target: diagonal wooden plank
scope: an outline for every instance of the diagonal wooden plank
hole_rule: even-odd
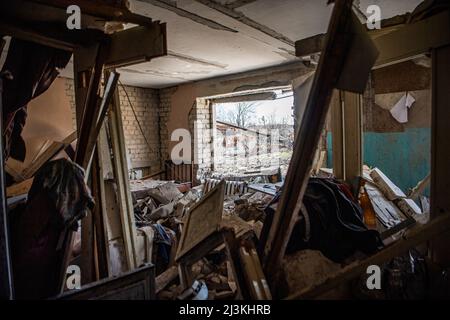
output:
[[[356,261],[345,267],[336,274],[311,287],[305,288],[299,292],[290,295],[287,299],[311,299],[319,296],[347,281],[355,278],[366,272],[368,266],[373,265],[380,265],[389,260],[426,241],[435,236],[440,235],[446,232],[450,229],[450,213],[446,213],[424,225],[418,225],[408,230],[402,238],[383,250],[361,261]]]
[[[263,260],[265,272],[272,290],[276,287],[281,263],[293,226],[298,214],[312,165],[314,156],[329,107],[333,89],[337,83],[344,65],[346,56],[350,48],[352,36],[348,33],[351,27],[352,0],[337,0],[335,3],[328,31],[324,53],[322,54],[312,87],[309,96],[304,115],[297,134],[294,151],[288,171],[281,199],[278,205],[269,233],[267,241],[264,245],[264,253]]]
[[[35,174],[43,164],[50,160],[71,143],[76,140],[77,136],[77,132],[75,131],[60,142],[54,142],[40,155],[36,159],[36,160],[31,163],[22,173],[23,180],[26,180],[34,176]]]

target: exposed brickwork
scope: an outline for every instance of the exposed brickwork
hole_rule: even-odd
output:
[[[159,170],[161,162],[161,153],[159,116],[159,95],[158,90],[149,89],[125,86],[125,90],[119,85],[119,94],[125,138],[126,148],[134,168],[150,167],[150,171],[154,172]],[[73,125],[74,129],[76,128],[75,105],[74,88],[72,79],[66,79],[66,93],[70,100],[72,112]],[[130,101],[132,105],[146,138],[144,138],[139,128],[138,123],[133,113],[130,103]],[[125,91],[129,94],[129,102]]]
[[[159,116],[158,112],[159,106],[159,94],[157,90],[125,86],[125,88],[120,87],[119,90],[120,101],[125,138],[127,150],[134,167],[150,167],[152,172],[160,169],[160,149]],[[144,136],[139,127],[139,123],[143,131]],[[134,114],[131,105],[133,106],[136,117]],[[127,92],[129,100],[126,95]]]
[[[194,155],[194,159],[198,173],[197,175],[199,179],[204,173],[208,173],[212,168],[213,147],[212,126],[212,119],[211,106],[208,100],[202,99],[197,99],[195,106],[189,116],[190,131],[194,139],[191,141],[197,145],[193,145]]]
[[[76,124],[76,118],[75,103],[74,84],[73,80],[71,79],[65,78],[65,89],[67,97],[69,98],[72,115],[72,124],[73,130],[76,130],[77,125]]]
[[[169,150],[169,143],[170,137],[167,125],[170,117],[171,107],[171,98],[173,94],[177,89],[176,86],[171,88],[163,89],[159,91],[159,96],[160,100],[159,109],[160,133],[161,142],[160,146],[161,154],[161,161],[163,162],[166,160],[170,159]]]

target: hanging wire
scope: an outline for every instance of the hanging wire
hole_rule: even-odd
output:
[[[145,135],[143,130],[136,113],[127,91],[124,85],[119,80],[119,84],[122,88],[124,90],[125,94],[130,106],[133,113],[135,119],[138,125],[138,127],[149,149],[151,153],[155,153],[155,152],[148,141],[146,136]]]

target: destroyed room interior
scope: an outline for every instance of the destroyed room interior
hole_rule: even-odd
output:
[[[163,301],[312,300],[409,300],[450,298],[450,157],[448,129],[450,124],[450,0],[1,0],[0,5],[0,127],[2,135],[0,146],[0,296],[2,300],[156,300]]]

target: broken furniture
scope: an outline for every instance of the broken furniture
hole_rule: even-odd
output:
[[[131,13],[123,1],[112,4],[104,0],[90,1],[84,0],[77,2],[83,14],[83,25],[81,30],[68,30],[66,26],[68,1],[63,0],[22,0],[0,4],[1,28],[0,34],[32,43],[36,43],[49,50],[53,48],[66,53],[69,57],[73,53],[77,131],[76,163],[81,164],[86,171],[96,204],[93,210],[82,220],[82,240],[81,267],[83,271],[82,284],[110,276],[108,264],[107,237],[105,233],[106,207],[105,190],[101,163],[98,158],[99,151],[103,148],[98,144],[98,137],[108,113],[110,136],[113,141],[108,144],[108,160],[113,155],[116,180],[119,194],[111,193],[112,198],[118,197],[120,206],[118,219],[122,225],[124,252],[127,270],[135,269],[136,265],[134,250],[134,223],[131,196],[127,188],[128,174],[126,167],[124,143],[119,110],[116,86],[119,74],[114,73],[114,68],[144,62],[167,53],[166,29],[165,24],[153,21],[149,18]],[[73,239],[73,233],[68,231],[62,250],[65,254],[60,272],[60,287],[62,291],[65,287],[66,269],[70,259]],[[110,21],[124,23],[132,23],[136,26],[109,34],[105,33],[105,25]],[[103,96],[99,96],[104,69],[112,70],[111,74],[106,74]],[[1,292],[7,296],[12,297],[12,293]],[[5,271],[7,275],[10,269],[6,265]],[[121,25],[118,30],[124,29]]]
[[[449,97],[448,86],[449,82],[450,32],[448,27],[450,20],[450,12],[445,8],[439,13],[430,11],[430,16],[422,15],[423,19],[406,24],[379,37],[374,41],[380,54],[376,61],[377,66],[385,65],[400,60],[423,54],[431,53],[433,58],[433,98],[431,194],[431,221],[424,225],[417,225],[405,231],[402,237],[379,252],[344,268],[338,273],[287,298],[291,299],[313,298],[342,283],[358,276],[370,265],[377,265],[390,259],[425,241],[432,240],[431,247],[434,263],[449,266],[448,242],[450,226],[450,198],[438,190],[448,190],[450,153],[446,145],[446,124],[449,120],[449,110],[447,106]],[[284,253],[297,213],[300,209],[305,187],[311,166],[313,156],[328,108],[333,89],[337,88],[361,93],[365,83],[365,71],[371,69],[373,64],[367,63],[358,70],[362,71],[353,73],[361,75],[361,82],[349,87],[342,87],[341,77],[345,75],[344,64],[357,61],[351,58],[351,31],[347,29],[351,19],[352,1],[336,0],[329,29],[324,41],[317,43],[322,53],[301,125],[297,137],[294,153],[284,187],[290,191],[284,193],[275,215],[264,251],[263,259],[266,273],[270,278],[271,290],[277,287],[277,275],[279,271],[279,264]],[[343,169],[342,165],[353,163],[349,169],[342,178],[350,178],[362,174],[360,145],[354,145],[345,156],[351,157],[337,169]],[[351,134],[358,134],[361,127],[357,124],[351,127]],[[358,98],[349,93],[350,105],[358,103]],[[346,149],[333,148],[338,153]],[[446,32],[435,32],[444,28]],[[316,131],[312,134],[310,128]]]
[[[255,247],[248,243],[247,246],[242,247],[232,228],[221,227],[223,204],[226,183],[223,179],[219,184],[206,194],[200,201],[190,208],[184,221],[184,225],[178,249],[176,259],[179,265],[180,281],[183,289],[187,289],[191,286],[194,280],[192,276],[192,268],[193,264],[215,249],[224,246],[231,266],[231,270],[237,289],[237,299],[270,299],[270,293],[256,253]]]
[[[155,300],[155,283],[154,266],[150,264],[128,272],[116,277],[104,279],[87,285],[82,287],[78,290],[68,291],[54,298],[58,300]]]

